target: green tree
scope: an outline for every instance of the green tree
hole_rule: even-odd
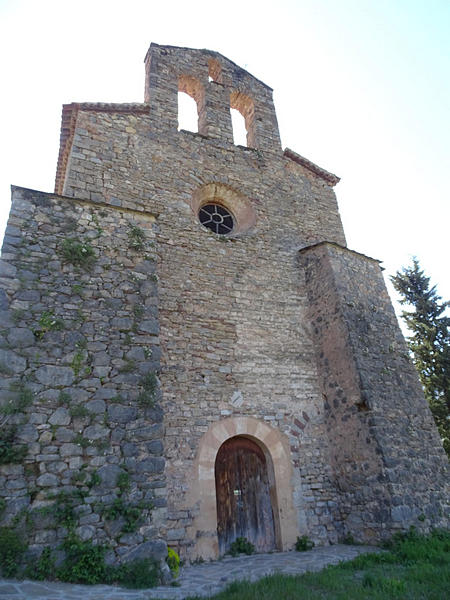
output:
[[[430,287],[430,278],[426,276],[421,268],[418,260],[414,258],[411,266],[404,268],[391,278],[394,287],[401,297],[400,303],[409,306],[410,310],[402,311],[402,318],[406,324],[411,334],[407,339],[414,363],[418,371],[425,395],[428,401],[446,451],[450,457],[450,319],[445,313],[450,302],[441,302],[441,298],[437,293],[435,286]]]

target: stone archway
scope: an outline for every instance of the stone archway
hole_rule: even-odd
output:
[[[190,487],[187,504],[195,514],[192,524],[188,531],[189,537],[196,543],[190,553],[191,558],[201,557],[205,559],[218,558],[219,548],[217,529],[218,520],[217,509],[215,473],[215,463],[219,449],[226,440],[238,436],[247,438],[259,446],[266,456],[269,480],[271,480],[270,493],[274,516],[275,545],[278,550],[289,550],[294,546],[298,532],[298,521],[293,499],[293,472],[290,456],[288,439],[283,433],[252,417],[232,417],[212,424],[200,441],[197,456],[189,475]]]

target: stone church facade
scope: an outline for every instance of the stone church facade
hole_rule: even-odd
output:
[[[32,550],[58,546],[68,529],[51,511],[57,504],[70,505],[75,515],[74,530],[82,539],[109,544],[111,562],[149,555],[164,558],[167,544],[189,559],[218,557],[239,535],[251,540],[260,551],[293,549],[297,536],[306,535],[317,544],[332,544],[349,535],[362,542],[375,542],[411,525],[421,528],[448,524],[448,463],[386,291],[379,262],[347,248],[333,188],[340,179],[289,149],[282,151],[271,88],[216,52],[152,44],[146,56],[145,102],[141,104],[74,103],[64,106],[55,194],[13,187],[11,212],[4,243],[0,274],[2,427],[13,433],[12,450],[23,449],[21,458],[0,465],[1,524],[19,524],[28,513],[35,516],[28,534]],[[178,131],[177,92],[187,92],[198,104],[198,133]],[[244,115],[248,146],[235,146],[229,107]]]

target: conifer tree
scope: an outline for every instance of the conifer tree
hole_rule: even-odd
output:
[[[391,279],[394,287],[401,297],[400,303],[408,305],[412,310],[402,311],[402,317],[411,333],[407,341],[424,390],[446,451],[450,457],[450,317],[445,315],[446,308],[450,306],[450,302],[441,302],[441,298],[437,293],[435,285],[430,288],[430,278],[425,275],[419,264],[418,260],[414,258],[411,266],[398,271]]]

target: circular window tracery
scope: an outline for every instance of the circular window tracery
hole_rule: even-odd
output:
[[[254,204],[260,202],[256,199],[253,201],[228,185],[217,182],[212,182],[203,185],[194,191],[190,203],[191,207],[196,219],[211,231],[218,235],[234,237],[254,232],[256,223],[256,212]],[[213,221],[213,214],[217,215]]]
[[[223,206],[213,203],[209,203],[202,206],[199,211],[198,217],[202,225],[203,225],[215,233],[221,235],[225,235],[231,233],[234,227],[234,219],[232,214]]]

